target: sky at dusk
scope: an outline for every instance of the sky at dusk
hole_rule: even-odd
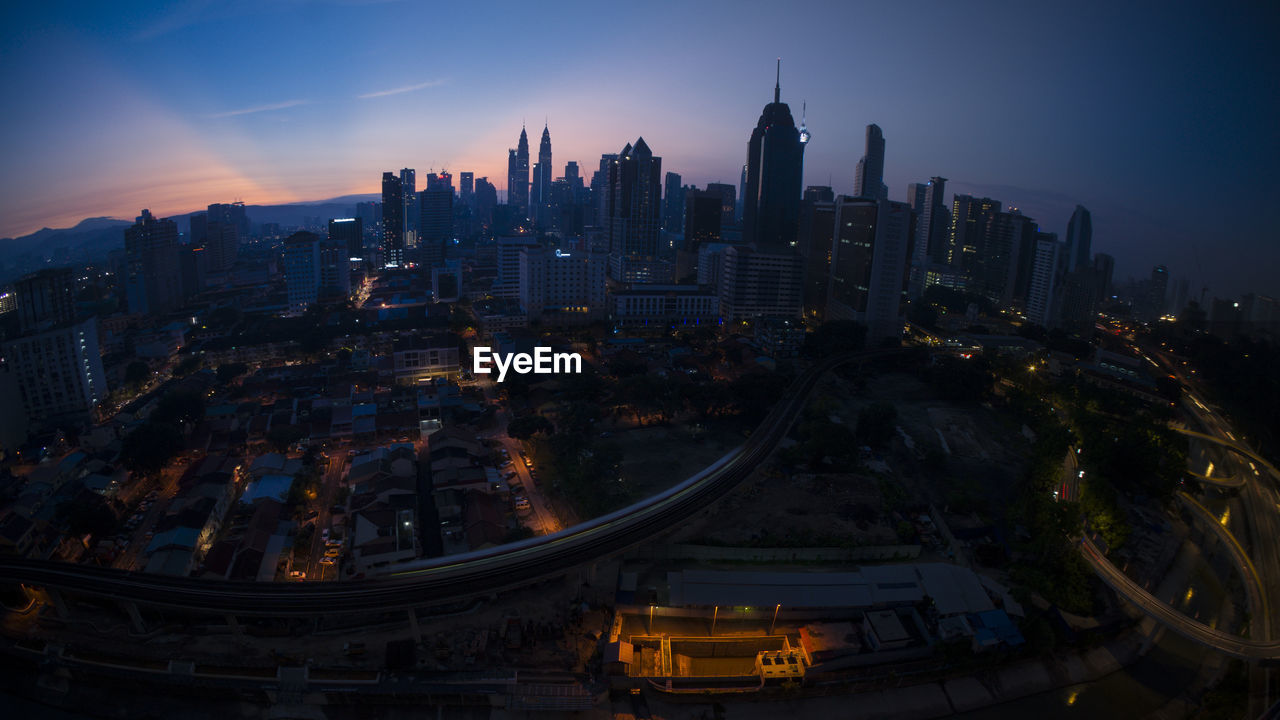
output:
[[[527,121],[534,156],[544,119],[550,123],[556,176],[574,159],[588,179],[600,156],[642,136],[669,170],[696,184],[737,181],[750,131],[773,92],[775,57],[782,56],[782,96],[798,119],[804,101],[812,140],[805,153],[805,181],[850,193],[867,123],[879,123],[886,138],[886,177],[891,199],[904,200],[907,183],[944,175],[956,191],[984,194],[1017,207],[1061,235],[1076,202],[1093,211],[1094,250],[1117,256],[1117,278],[1147,274],[1156,262],[1221,296],[1251,290],[1279,295],[1280,237],[1275,217],[1280,188],[1280,13],[1262,3],[1239,3],[1235,11],[1207,3],[1073,3],[1050,7],[1018,2],[828,3],[454,3],[273,0],[159,3],[5,3],[0,58],[8,99],[1,117],[0,238],[71,225],[92,216],[134,217],[144,206],[163,217],[235,199],[261,205],[378,191],[384,169],[473,171],[505,190],[506,153]]]

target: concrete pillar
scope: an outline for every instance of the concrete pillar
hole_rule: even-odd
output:
[[[70,619],[69,609],[60,591],[53,588],[45,590],[51,603],[54,607],[58,617],[65,620]]]
[[[127,613],[131,621],[134,631],[140,634],[147,632],[147,627],[142,617],[137,604],[132,601],[120,601],[121,606]]]
[[[408,616],[410,628],[415,643],[421,642],[421,635],[415,608],[408,608]]]

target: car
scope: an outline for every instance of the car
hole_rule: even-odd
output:
[[[330,528],[324,528],[321,533],[322,540],[327,542],[329,538],[330,534]]]
[[[306,578],[306,573],[303,571],[292,571],[289,578],[297,580],[302,580]]]
[[[329,558],[334,558],[338,557],[341,553],[340,548],[336,547],[329,547],[325,552],[324,557]]]
[[[336,563],[336,558],[327,556],[320,559],[320,564],[325,565],[332,565]]]
[[[504,479],[509,480],[518,477],[518,473],[516,471],[512,471],[504,474]]]
[[[316,518],[319,514],[319,510],[312,510],[306,515],[306,519],[310,520]]]

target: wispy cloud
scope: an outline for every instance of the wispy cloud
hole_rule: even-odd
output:
[[[206,118],[215,119],[280,110],[292,107],[308,104],[311,101],[298,99],[240,109],[205,115]]]
[[[411,92],[431,87],[443,85],[446,81],[442,79],[438,79],[417,84],[363,94],[356,96],[361,99],[375,98]]]

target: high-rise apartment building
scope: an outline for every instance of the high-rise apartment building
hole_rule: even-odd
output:
[[[21,396],[23,408],[28,418],[38,425],[46,425],[63,420],[82,420],[87,418],[95,406],[105,398],[108,390],[100,352],[96,318],[90,318],[83,321],[21,337],[4,344],[4,371],[9,373]]]
[[[1025,305],[1025,315],[1030,322],[1046,327],[1050,326],[1052,320],[1053,304],[1057,282],[1057,270],[1061,248],[1055,234],[1038,232],[1035,237]]]
[[[401,179],[391,172],[384,172],[382,180],[382,239],[383,261],[387,267],[401,267],[405,262],[404,208],[404,194]]]
[[[763,250],[747,246],[728,246],[722,254],[719,290],[722,317],[728,321],[741,322],[763,317],[800,318],[803,290],[803,263],[799,254],[790,246],[776,250]]]
[[[126,276],[125,281],[127,302],[131,312],[144,314],[159,315],[175,310],[181,300],[181,276],[179,262],[178,229],[173,219],[157,219],[145,208],[132,227],[125,229]]]
[[[21,332],[26,333],[52,328],[73,322],[76,316],[75,293],[75,272],[70,268],[54,268],[40,270],[26,275],[15,282],[13,291]]]
[[[323,239],[317,234],[303,231],[295,233],[285,240],[284,257],[284,268],[290,314],[300,314],[321,300],[344,298],[350,294],[349,261],[348,248],[344,242],[331,239]]]

